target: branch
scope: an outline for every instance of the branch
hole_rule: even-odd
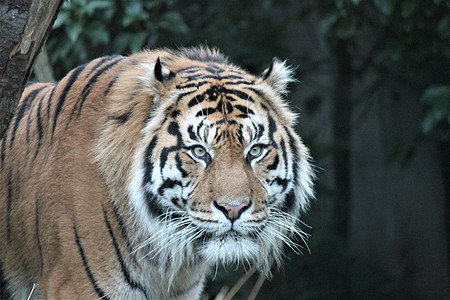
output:
[[[24,86],[28,79],[35,61],[42,46],[45,42],[64,0],[4,0],[0,2],[0,116],[0,139],[2,138],[7,127],[14,114]]]

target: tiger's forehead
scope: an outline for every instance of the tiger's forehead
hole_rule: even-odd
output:
[[[248,118],[249,114],[254,114],[254,110],[255,96],[257,99],[256,87],[256,77],[232,66],[215,64],[209,64],[203,67],[197,66],[192,66],[178,71],[177,73],[180,77],[179,83],[175,86],[179,93],[178,97],[180,105],[185,106],[185,111],[195,112],[194,117],[206,116],[213,122],[231,121],[232,120],[238,121],[239,118]]]
[[[190,66],[176,71],[177,76],[176,91],[176,107],[172,108],[177,110],[182,117],[178,119],[184,129],[186,135],[189,140],[201,141],[207,145],[216,145],[229,142],[242,145],[247,144],[254,140],[260,130],[268,108],[263,104],[264,100],[259,93],[258,81],[256,77],[234,66],[211,63],[202,65]]]

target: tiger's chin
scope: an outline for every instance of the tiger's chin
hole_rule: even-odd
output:
[[[244,236],[232,231],[220,236],[211,238],[204,242],[200,250],[200,255],[212,264],[222,264],[223,266],[242,265],[246,267],[256,267],[263,273],[268,273],[270,268],[270,251],[261,245],[259,240],[257,238],[250,236]]]

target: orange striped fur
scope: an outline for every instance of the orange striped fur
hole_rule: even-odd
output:
[[[232,264],[237,263],[258,266],[263,273],[269,273],[271,261],[280,262],[283,245],[298,246],[288,238],[293,234],[303,234],[295,224],[312,196],[312,174],[308,151],[293,129],[295,118],[284,98],[287,83],[291,81],[291,69],[277,59],[261,76],[255,76],[232,64],[218,51],[206,48],[144,51],[127,57],[117,56],[99,58],[73,70],[58,83],[37,83],[27,86],[20,101],[17,112],[0,144],[0,299],[27,299],[34,282],[39,287],[32,295],[36,299],[195,299],[200,297],[209,267],[217,263]]]

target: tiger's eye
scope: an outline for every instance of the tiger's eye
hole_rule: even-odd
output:
[[[257,145],[254,146],[250,149],[249,154],[254,157],[255,157],[259,156],[262,152],[262,150],[263,150],[261,146]]]
[[[194,147],[192,151],[195,156],[200,158],[204,157],[207,153],[205,149],[201,146],[197,146],[195,147]]]

